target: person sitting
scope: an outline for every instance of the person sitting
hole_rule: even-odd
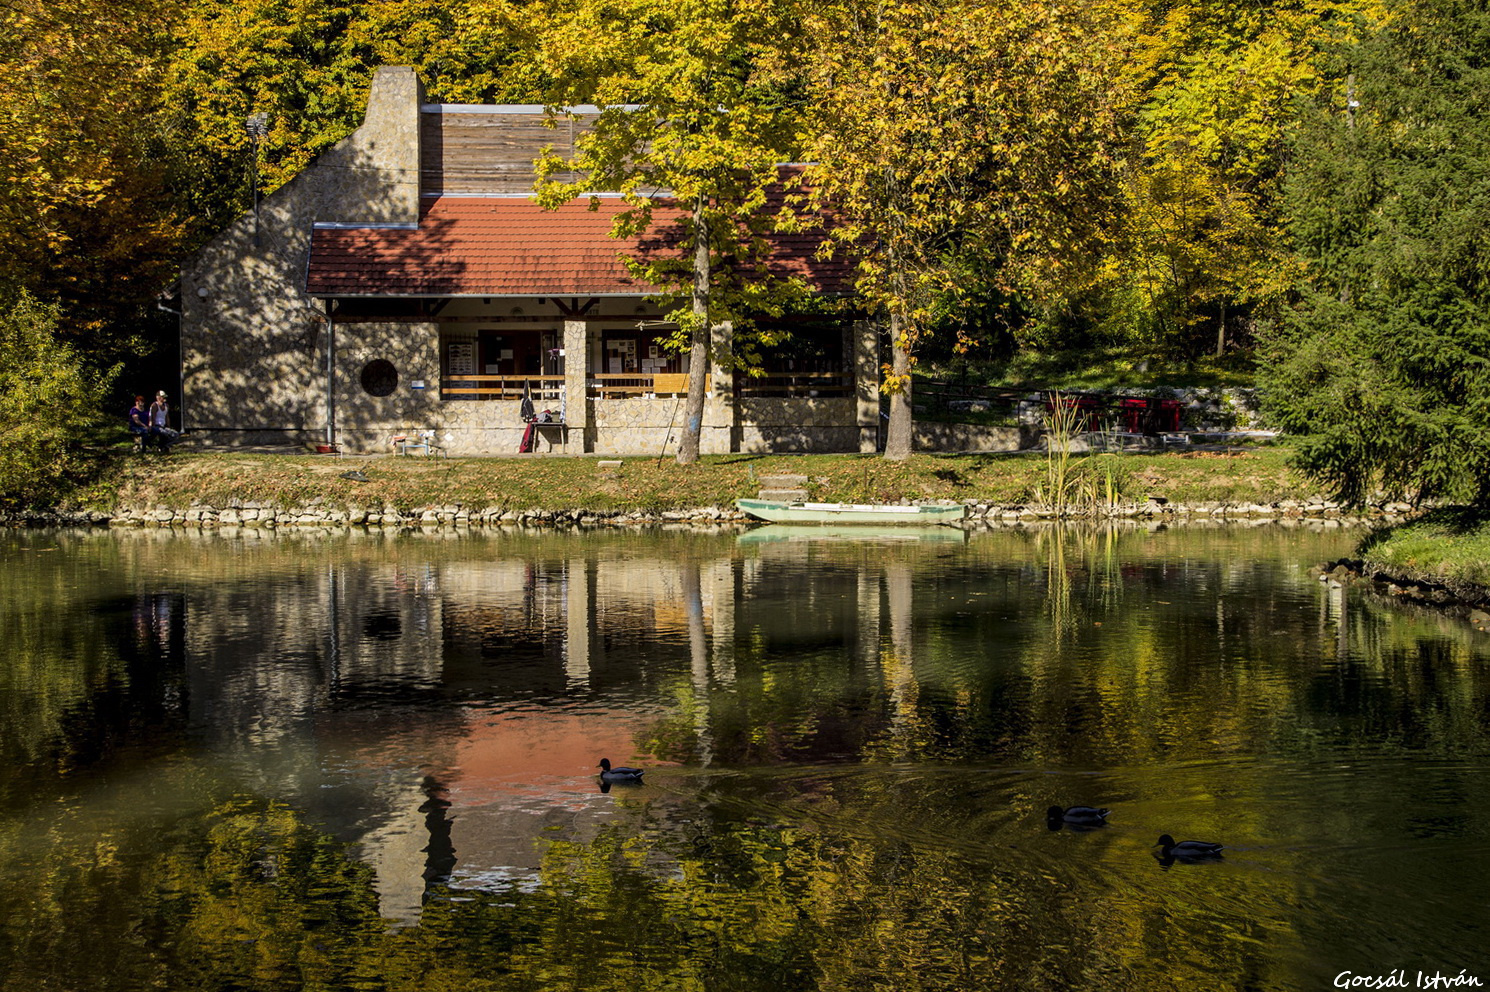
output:
[[[135,396],[134,405],[129,411],[127,425],[129,431],[134,438],[135,447],[137,451],[143,451],[150,440],[151,434],[148,409],[143,395]]]
[[[168,452],[173,444],[178,441],[180,434],[168,426],[169,409],[166,392],[158,391],[155,402],[149,407],[149,432],[154,437],[162,452]]]

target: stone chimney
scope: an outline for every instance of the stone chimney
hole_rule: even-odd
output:
[[[350,223],[417,223],[419,215],[420,175],[420,109],[424,99],[423,85],[412,66],[387,66],[376,70],[363,123],[354,133],[323,154],[316,164],[324,184],[317,220]]]

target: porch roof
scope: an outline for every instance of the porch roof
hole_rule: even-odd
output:
[[[609,238],[612,221],[627,205],[618,197],[601,197],[593,210],[587,198],[572,201],[555,211],[544,210],[528,198],[443,196],[425,200],[418,226],[317,224],[313,230],[307,274],[307,293],[320,297],[443,297],[648,296],[659,289],[633,278],[621,260],[621,253],[637,256],[675,251],[683,212],[671,203],[654,206],[651,231],[625,240]],[[820,231],[773,234],[769,268],[779,276],[799,276],[816,292],[839,296],[852,292],[853,265],[839,253],[827,261],[815,257],[824,234]]]

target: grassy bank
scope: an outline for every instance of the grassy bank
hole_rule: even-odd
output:
[[[324,456],[178,452],[169,456],[124,459],[105,481],[84,491],[74,503],[80,509],[111,510],[123,505],[185,508],[196,502],[225,507],[233,498],[283,507],[311,505],[412,507],[460,504],[470,507],[661,511],[727,505],[737,498],[757,495],[763,475],[805,474],[812,498],[831,501],[980,500],[1002,504],[1043,503],[1052,485],[1047,457],[1039,452],[1005,455],[923,454],[897,465],[872,455],[726,455],[706,457],[693,467],[678,466],[671,458],[626,458],[615,474],[602,473],[595,457],[337,459]],[[1289,466],[1284,448],[1265,447],[1233,452],[1173,452],[1149,454],[1102,454],[1073,458],[1067,483],[1090,497],[1125,502],[1161,497],[1175,503],[1266,503],[1323,494]],[[352,469],[364,474],[366,481],[341,477]]]
[[[1370,565],[1393,574],[1436,580],[1454,586],[1472,586],[1490,590],[1490,520],[1483,515],[1463,510],[1440,510],[1413,521],[1373,533],[1362,545],[1359,553]]]

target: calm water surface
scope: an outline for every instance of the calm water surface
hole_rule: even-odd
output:
[[[1359,532],[1266,527],[940,532],[919,537],[762,530],[749,533],[325,535],[18,532],[0,533],[0,989],[130,989],[1328,989],[1340,976],[1463,972],[1490,988],[1490,639],[1445,619],[1390,610],[1309,578],[1309,565],[1350,551]],[[1152,844],[1162,832],[1226,844],[1224,861],[1162,864]],[[1079,802],[1115,809],[1104,830],[1047,829],[1044,809]],[[593,774],[599,757],[648,767],[645,786],[602,789]]]

